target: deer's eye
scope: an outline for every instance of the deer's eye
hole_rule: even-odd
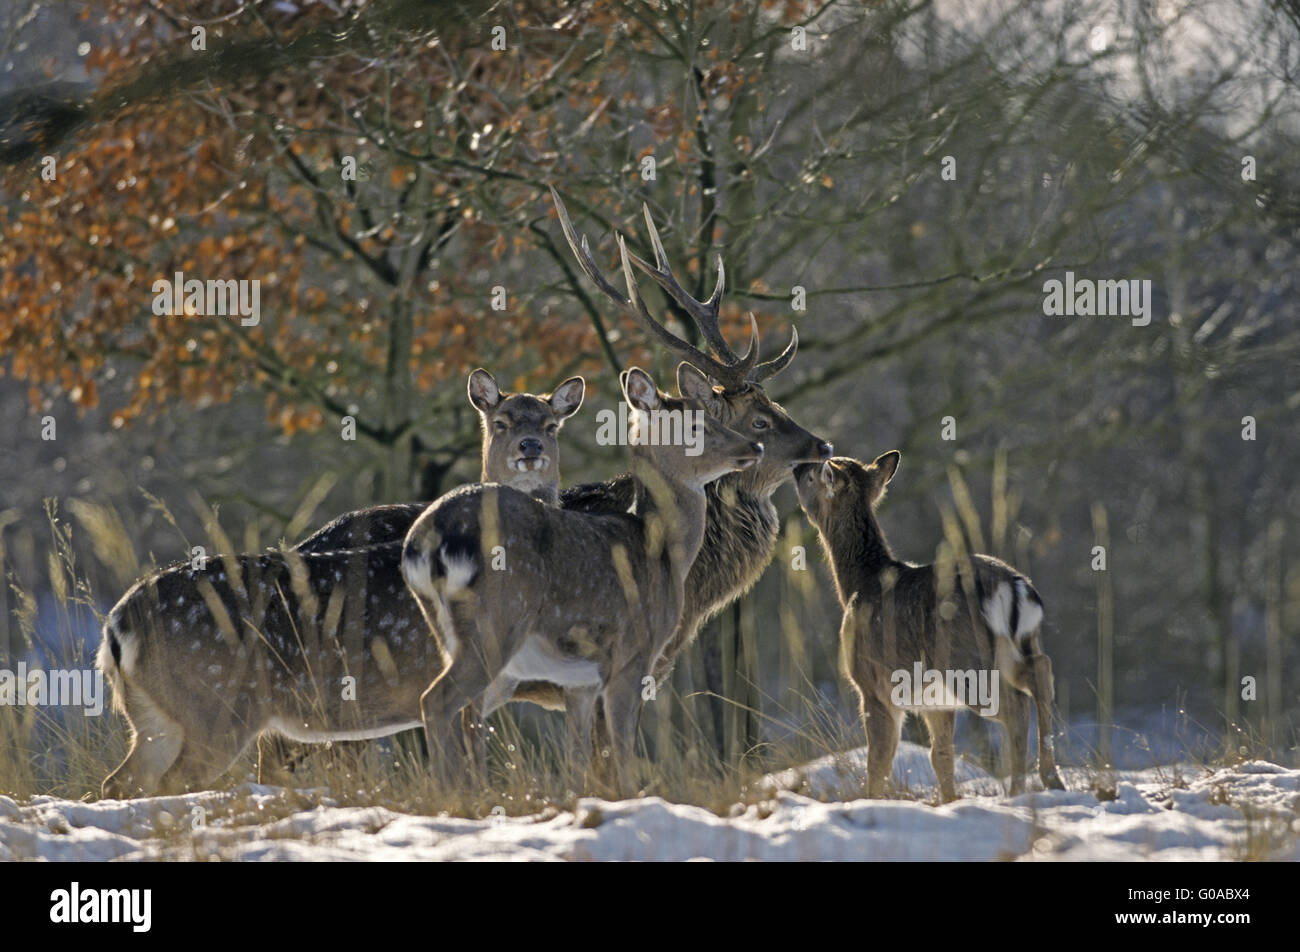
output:
[[[545,430],[546,433],[551,435],[555,434],[558,430],[558,424],[552,422],[546,425]]]
[[[761,417],[756,417],[752,422],[752,428],[755,430],[763,430],[768,429],[770,425],[768,419]]]
[[[497,433],[503,433],[508,430],[508,426],[503,420],[496,420],[494,423],[494,428]]]

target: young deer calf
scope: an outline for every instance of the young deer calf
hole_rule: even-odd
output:
[[[475,484],[445,495],[420,517],[407,536],[401,570],[443,645],[447,668],[420,700],[431,754],[444,780],[454,777],[466,752],[454,729],[457,713],[471,703],[486,712],[492,699],[510,698],[519,682],[536,678],[559,686],[564,690],[570,769],[580,778],[590,753],[593,706],[600,696],[613,746],[615,776],[622,783],[632,756],[642,688],[682,615],[685,577],[702,544],[707,503],[704,486],[727,473],[756,465],[763,455],[763,446],[727,428],[683,400],[660,393],[646,372],[633,368],[622,375],[624,398],[637,413],[630,436],[633,473],[645,488],[644,504],[634,513],[593,514],[555,509],[508,487]],[[664,421],[678,424],[678,438],[663,440]]]
[[[133,734],[128,756],[102,784],[105,798],[196,788],[217,779],[257,735],[270,730],[302,743],[374,738],[421,725],[419,698],[442,670],[442,654],[400,573],[401,541],[366,545],[369,536],[400,517],[401,507],[379,507],[343,516],[295,549],[256,556],[217,556],[198,567],[183,564],[157,572],[133,586],[107,616],[97,662],[114,688],[115,705],[125,713]],[[484,420],[483,477],[512,482],[553,502],[559,489],[557,429],[582,404],[583,379],[568,379],[550,395],[502,394],[485,370],[470,375],[468,394]],[[271,761],[284,753],[267,746],[258,751]]]
[[[829,558],[844,613],[840,633],[842,667],[858,692],[868,740],[868,795],[882,797],[906,713],[912,709],[924,718],[931,737],[931,759],[944,801],[956,799],[953,735],[955,711],[966,706],[999,720],[1007,731],[1011,757],[1010,793],[1022,791],[1028,734],[1028,698],[1032,696],[1037,710],[1040,778],[1046,787],[1062,788],[1053,758],[1051,725],[1054,697],[1052,666],[1041,645],[1042,602],[1027,578],[1000,560],[981,554],[949,568],[911,565],[894,558],[873,512],[898,466],[901,454],[891,450],[868,465],[843,457],[796,467],[796,486],[801,506],[818,531]],[[993,693],[995,712],[981,708],[989,699],[971,697],[978,672],[984,672],[995,687],[1003,680],[1015,689]],[[918,668],[940,674],[926,679],[936,691],[898,692]]]

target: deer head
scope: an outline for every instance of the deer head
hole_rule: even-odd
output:
[[[897,470],[902,455],[897,451],[889,451],[868,464],[852,458],[838,457],[820,463],[802,464],[795,468],[795,483],[800,505],[815,527],[825,531],[833,520],[836,512],[872,512],[883,497],[887,485]]]
[[[756,320],[750,314],[750,343],[742,356],[729,347],[719,328],[719,312],[725,288],[725,270],[721,254],[717,259],[717,280],[711,296],[703,302],[690,295],[674,276],[647,205],[642,209],[655,261],[653,265],[628,250],[621,234],[617,238],[627,295],[620,292],[597,268],[586,237],[578,235],[555,188],[550,189],[565,237],[582,271],[600,291],[666,349],[693,369],[679,376],[680,393],[727,426],[764,444],[764,459],[746,475],[756,488],[770,491],[790,477],[794,464],[827,459],[833,454],[833,446],[798,425],[783,408],[768,397],[763,384],[790,364],[797,350],[798,334],[792,327],[790,342],[776,358],[760,363],[760,344]],[[632,266],[649,275],[690,318],[716,357],[680,338],[652,316],[639,294]]]
[[[686,399],[673,397],[658,390],[652,378],[643,370],[634,367],[621,375],[621,384],[627,404],[636,412],[630,428],[629,439],[634,460],[642,460],[657,473],[672,481],[697,489],[727,473],[751,468],[762,459],[765,449],[762,444],[732,430],[704,412]],[[678,374],[690,367],[682,364]]]
[[[487,370],[475,369],[468,378],[469,401],[479,412],[483,428],[482,481],[505,483],[552,504],[558,504],[559,460],[558,434],[565,420],[581,408],[585,391],[584,378],[576,376],[564,381],[551,393],[539,396],[527,393],[503,393]]]

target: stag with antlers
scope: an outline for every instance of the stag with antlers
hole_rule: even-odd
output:
[[[766,452],[757,466],[727,475],[705,487],[708,500],[704,540],[686,579],[686,601],[679,624],[658,660],[655,675],[661,682],[706,621],[749,590],[765,570],[775,550],[780,520],[771,499],[776,489],[792,477],[795,465],[821,461],[833,456],[833,445],[800,426],[765,392],[765,383],[792,362],[799,341],[793,328],[788,346],[774,359],[760,363],[758,327],[751,314],[749,347],[743,356],[734,352],[719,329],[719,314],[726,281],[722,256],[717,257],[717,281],[709,299],[702,301],[689,294],[674,276],[648,207],[642,209],[655,261],[653,265],[627,250],[621,236],[617,239],[627,272],[629,262],[657,282],[692,321],[716,358],[689,343],[652,317],[631,280],[625,281],[630,295],[624,295],[599,271],[585,236],[579,236],[557,191],[550,190],[564,235],[584,274],[609,299],[669,352],[702,372],[681,377],[682,396],[732,429],[762,442]],[[561,493],[561,507],[592,512],[625,511],[636,504],[636,482],[628,473],[602,483],[577,485]],[[523,682],[514,697],[552,707],[562,706],[562,691],[543,682]]]

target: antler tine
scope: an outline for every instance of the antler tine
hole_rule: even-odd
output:
[[[750,340],[745,354],[738,359],[735,365],[738,369],[743,369],[746,380],[752,374],[758,360],[760,344],[758,326],[753,312],[749,312],[750,330]]]
[[[630,258],[638,267],[653,278],[690,316],[707,342],[722,359],[730,363],[736,363],[740,359],[723,338],[718,325],[720,303],[725,290],[725,268],[720,253],[715,257],[718,275],[714,290],[708,300],[702,302],[690,295],[675,278],[647,203],[643,203],[643,215],[656,260],[654,266],[634,254]]]
[[[598,289],[622,310],[630,315],[667,349],[724,384],[738,385],[744,382],[744,374],[739,367],[720,362],[670,332],[651,316],[639,295],[629,260],[630,255],[620,234],[618,240],[622,265],[629,296],[625,298],[601,273],[593,258],[585,235],[580,237],[573,226],[563,202],[555,188],[551,187],[551,193],[564,235],[581,269]]]
[[[585,235],[578,236],[567,213],[567,209],[553,186],[550,190],[564,236],[581,269],[599,290],[621,307],[626,308],[628,303],[621,294],[601,273],[593,258]]]
[[[797,328],[791,327],[791,338],[786,348],[773,360],[757,365],[746,379],[752,383],[761,383],[782,370],[791,362],[797,350],[798,342]]]
[[[622,268],[630,299],[624,303],[624,309],[631,314],[657,339],[667,348],[702,371],[725,384],[736,385],[742,383],[749,368],[721,362],[671,333],[650,315],[644,302],[640,297],[628,250],[623,237],[620,233],[617,237]]]

